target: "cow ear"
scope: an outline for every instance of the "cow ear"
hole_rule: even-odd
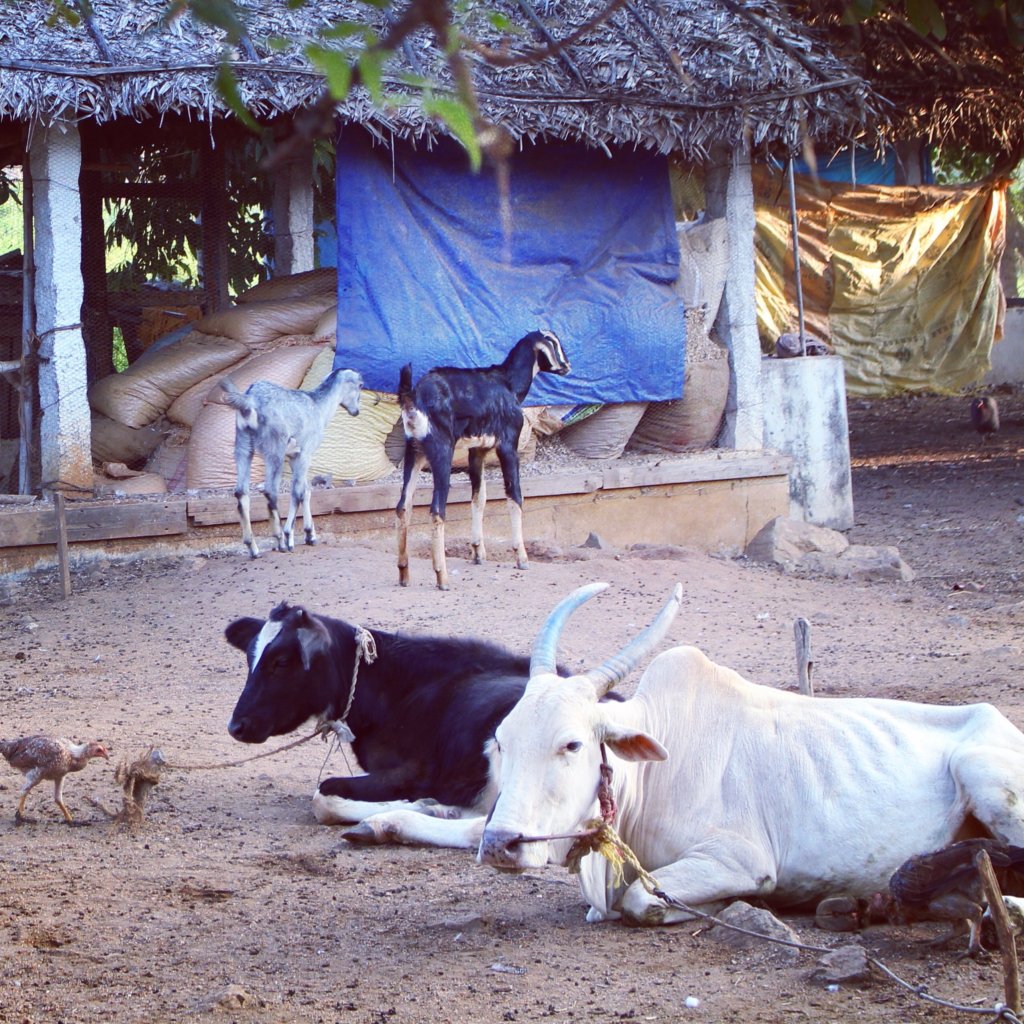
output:
[[[604,741],[616,755],[627,761],[662,761],[668,759],[668,752],[659,742],[652,737],[642,732],[619,732],[610,731],[604,736]]]
[[[327,653],[331,645],[330,634],[325,625],[317,618],[302,610],[296,622],[298,639],[304,670],[309,671],[312,661],[317,655]]]
[[[243,651],[247,651],[253,639],[260,631],[264,624],[264,620],[252,617],[243,617],[232,622],[225,628],[225,637],[231,645]]]

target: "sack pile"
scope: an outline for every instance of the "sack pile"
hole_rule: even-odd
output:
[[[335,268],[325,268],[262,282],[239,297],[234,307],[196,321],[157,340],[126,370],[101,379],[90,388],[93,458],[100,465],[123,465],[146,475],[117,479],[117,490],[151,488],[148,493],[235,487],[234,441],[235,411],[221,402],[221,381],[228,376],[241,391],[260,379],[288,388],[314,389],[333,368],[337,313]],[[518,451],[523,462],[533,459],[538,437],[560,432],[570,450],[584,458],[613,459],[628,451],[653,452],[673,451],[712,444],[717,434],[728,386],[728,359],[704,328],[717,312],[724,277],[710,257],[721,260],[718,224],[712,222],[686,238],[690,274],[679,279],[688,308],[685,395],[679,402],[528,408]],[[326,475],[335,481],[370,482],[390,475],[402,459],[404,444],[396,395],[364,390],[358,418],[339,407],[312,462],[312,473]],[[265,479],[261,457],[251,466],[254,485]],[[466,467],[464,444],[456,451],[455,468]],[[97,474],[97,487],[113,486],[105,475]]]

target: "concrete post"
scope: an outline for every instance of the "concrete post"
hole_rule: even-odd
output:
[[[730,384],[720,445],[739,450],[760,450],[763,446],[763,402],[761,380],[761,353],[756,321],[754,243],[755,217],[750,156],[744,151],[717,147],[708,162],[705,186],[707,218],[725,217],[729,241],[729,262],[723,298],[715,325],[718,334],[729,350]]]
[[[314,197],[312,179],[312,148],[306,148],[300,157],[287,163],[275,180],[273,205],[274,223],[274,275],[280,276],[314,269]]]
[[[41,414],[40,431],[42,483],[43,489],[92,493],[91,428],[87,389],[86,360],[81,321],[83,286],[81,267],[81,208],[79,190],[81,154],[79,131],[73,124],[64,123],[45,128],[36,124],[30,143],[30,169],[32,177],[35,245],[35,287],[36,331],[40,339],[39,387]]]
[[[792,357],[763,359],[763,382],[765,406],[765,440],[769,446],[793,457],[790,473],[790,517],[839,531],[850,530],[854,524],[854,513],[844,367],[839,356]]]

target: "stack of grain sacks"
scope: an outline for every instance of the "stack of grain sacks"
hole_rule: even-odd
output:
[[[220,381],[229,376],[242,391],[257,379],[307,391],[320,383],[333,367],[337,312],[334,268],[326,268],[263,282],[239,297],[234,307],[202,319],[159,340],[126,370],[96,381],[88,393],[93,412],[93,456],[100,464],[137,464],[145,458],[145,471],[129,479],[117,470],[115,483],[99,478],[96,488],[138,493],[234,487],[234,411],[220,403]],[[394,468],[383,443],[399,418],[395,395],[365,391],[358,418],[342,412],[334,417],[312,466],[312,473],[329,475],[335,480],[371,481],[388,475]],[[263,480],[262,459],[253,463],[253,482]]]

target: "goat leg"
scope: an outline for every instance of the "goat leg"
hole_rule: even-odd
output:
[[[522,506],[512,498],[508,498],[507,502],[510,518],[512,534],[512,541],[516,554],[516,568],[523,570],[530,568],[523,538],[522,521]]]
[[[483,564],[486,559],[486,551],[483,536],[483,520],[486,503],[486,481],[483,475],[483,466],[486,450],[482,448],[470,448],[468,456],[468,467],[472,493],[471,510],[472,514],[471,541],[474,564]]]
[[[448,574],[446,566],[445,543],[445,521],[443,516],[435,513],[432,517],[433,521],[432,540],[431,549],[433,566],[436,576],[438,590],[449,590]]]

